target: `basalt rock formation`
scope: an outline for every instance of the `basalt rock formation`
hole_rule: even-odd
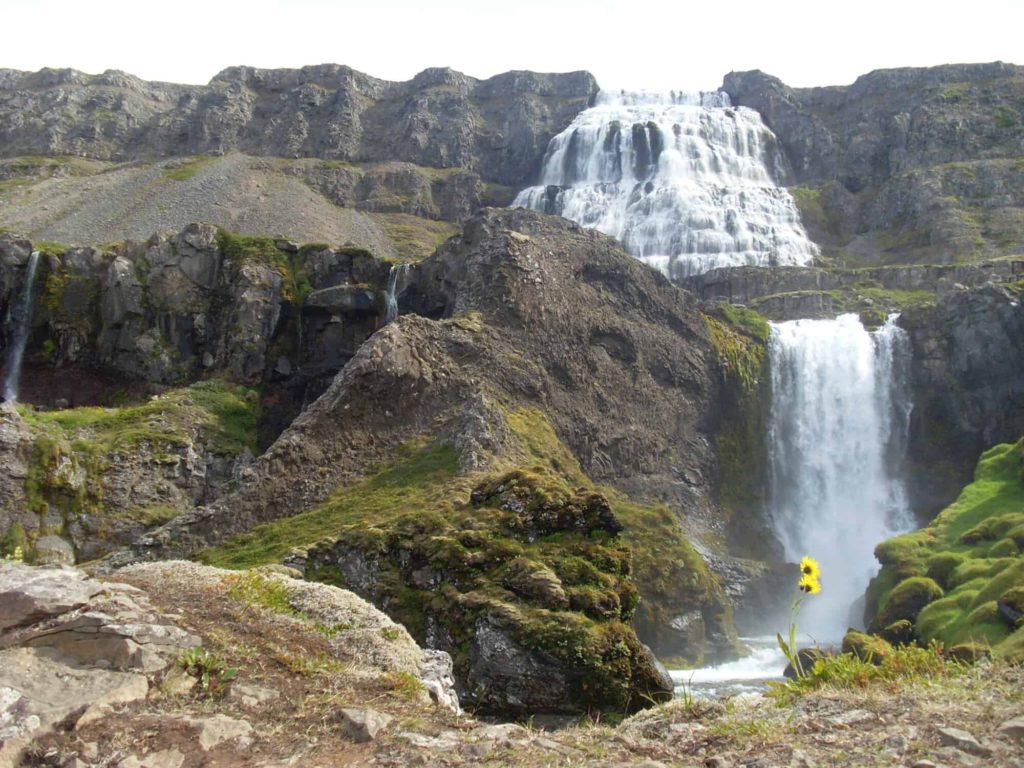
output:
[[[179,229],[190,221],[203,220],[250,234],[279,235],[309,241],[351,242],[383,255],[427,255],[450,231],[435,239],[430,226],[407,216],[460,223],[482,205],[505,205],[536,173],[549,140],[589,103],[598,86],[589,73],[545,74],[510,72],[481,81],[447,69],[428,69],[406,83],[383,81],[339,65],[320,65],[290,71],[229,67],[204,87],[147,82],[117,71],[91,76],[72,70],[0,71],[0,209],[0,223],[39,239],[74,243],[143,238],[153,231]]]
[[[722,84],[734,103],[757,109],[779,140],[798,186],[793,189],[811,237],[822,246],[826,255],[848,266],[878,263],[944,263],[1018,253],[1024,229],[1024,187],[1020,182],[1020,158],[1024,150],[1024,68],[998,62],[990,64],[952,65],[921,69],[880,70],[860,77],[851,86],[791,88],[761,71],[729,73]]]

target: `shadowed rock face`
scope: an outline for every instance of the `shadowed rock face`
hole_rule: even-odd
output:
[[[956,498],[962,488],[971,481],[974,464],[981,452],[996,444],[1016,441],[1024,432],[1024,377],[1021,372],[1024,353],[1024,294],[1019,283],[1005,286],[988,284],[981,287],[953,292],[939,298],[934,306],[905,312],[899,322],[908,331],[912,349],[911,387],[914,406],[911,416],[908,454],[910,486],[914,507],[922,519],[930,519]]]
[[[550,75],[515,71],[480,81],[449,69],[428,69],[406,83],[383,81],[340,65],[322,65],[293,70],[262,70],[249,67],[232,67],[220,72],[206,87],[147,82],[116,70],[93,76],[72,70],[44,69],[34,74],[0,69],[0,145],[4,156],[64,154],[118,160],[233,152],[280,157],[308,157],[357,162],[397,160],[438,168],[461,167],[497,184],[520,185],[537,167],[550,138],[572,120],[598,89],[594,78],[586,72]]]
[[[708,521],[712,516],[707,495],[712,455],[700,425],[714,396],[711,344],[694,298],[625,253],[613,240],[569,222],[523,209],[487,210],[467,223],[463,237],[452,239],[428,260],[412,269],[399,303],[405,315],[370,338],[317,402],[310,406],[257,463],[245,487],[214,518],[195,527],[194,534],[220,536],[306,508],[414,436],[435,431],[438,423],[461,439],[494,420],[485,406],[479,414],[466,404],[479,403],[482,393],[508,407],[533,407],[542,410],[593,480],[617,486],[635,497],[666,501],[696,520]],[[502,450],[498,443],[480,448],[481,455]]]
[[[879,70],[863,76],[850,86],[796,89],[760,71],[729,73],[722,84],[735,103],[757,109],[777,136],[793,170],[796,184],[810,188],[797,196],[808,231],[828,255],[835,256],[849,265],[879,261],[916,262],[950,262],[1019,252],[1024,225],[1024,190],[1018,161],[1024,151],[1024,67],[997,62],[991,64],[951,65],[922,69]]]

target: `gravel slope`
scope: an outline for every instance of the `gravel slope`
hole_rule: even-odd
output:
[[[35,180],[0,182],[0,226],[35,239],[73,244],[91,244],[126,239],[144,239],[157,231],[176,231],[193,221],[204,221],[248,234],[278,235],[304,242],[319,241],[360,245],[381,256],[394,256],[394,246],[369,215],[336,206],[299,180],[276,170],[263,159],[232,153],[206,162],[189,178],[180,181],[170,177],[180,160],[100,166],[99,172],[51,176]]]

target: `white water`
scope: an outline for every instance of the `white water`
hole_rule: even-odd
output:
[[[17,401],[23,355],[31,327],[35,278],[40,255],[39,251],[32,251],[29,260],[21,300],[10,316],[14,326],[6,363],[6,372],[3,384],[3,398],[8,401]]]
[[[689,694],[699,698],[713,698],[748,692],[763,691],[767,680],[782,680],[784,670],[788,662],[780,649],[774,636],[766,637],[744,638],[740,640],[752,650],[749,655],[741,659],[716,666],[692,669],[670,670],[670,674],[675,684],[677,695]]]
[[[390,323],[398,317],[399,313],[399,309],[397,299],[398,294],[401,290],[401,283],[408,268],[409,264],[402,264],[400,265],[394,265],[390,268],[385,293],[385,323]]]
[[[619,239],[630,253],[672,277],[682,277],[726,266],[804,265],[810,263],[818,250],[806,237],[792,196],[774,183],[770,170],[782,167],[773,136],[754,109],[730,106],[728,96],[721,92],[698,94],[634,92],[600,93],[595,106],[580,113],[569,127],[551,141],[545,157],[540,185],[522,190],[512,204],[560,215]]]
[[[849,626],[858,626],[862,620],[857,606],[878,566],[872,552],[879,542],[913,527],[904,491],[895,469],[902,454],[909,414],[903,381],[908,354],[904,332],[895,324],[895,315],[879,330],[870,334],[852,313],[833,320],[803,320],[774,324],[769,350],[772,394],[769,432],[771,491],[770,520],[789,560],[796,562],[806,554],[821,561],[823,591],[804,600],[798,626],[820,643],[839,639]]]

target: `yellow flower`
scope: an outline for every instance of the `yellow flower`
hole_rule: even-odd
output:
[[[821,585],[819,580],[815,577],[809,574],[805,574],[801,576],[798,585],[800,590],[809,594],[818,594],[821,590]]]
[[[807,576],[816,581],[820,579],[821,572],[819,563],[815,559],[805,555],[800,562],[800,569],[803,576]]]

